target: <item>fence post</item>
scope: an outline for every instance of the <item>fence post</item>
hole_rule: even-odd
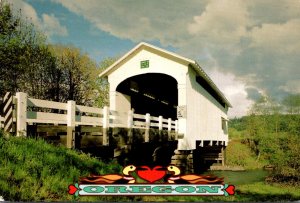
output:
[[[128,120],[127,124],[128,130],[127,128],[128,132],[128,144],[132,144],[133,140],[132,128],[133,126],[133,112],[134,111],[130,110],[128,112]]]
[[[74,136],[75,130],[75,109],[76,105],[75,101],[68,101],[67,104],[67,148],[72,148],[74,147],[75,139],[75,134]]]
[[[149,142],[149,137],[150,123],[150,115],[148,112],[145,117],[146,124],[145,128],[146,126],[145,131],[145,142]]]
[[[168,139],[170,142],[171,138],[171,125],[172,119],[170,118],[168,118]]]
[[[133,126],[133,114],[132,110],[129,110],[128,113],[128,119],[127,126],[130,130]]]
[[[163,131],[162,133],[163,125],[163,117],[161,116],[159,116],[158,119],[159,135],[159,141],[160,143],[163,139]]]
[[[176,120],[175,123],[175,140],[178,140],[178,120]]]
[[[204,145],[204,140],[201,140],[200,147],[203,147]]]
[[[26,136],[27,134],[27,122],[26,124],[27,116],[27,94],[22,92],[18,92],[16,93],[17,103],[17,126],[16,133],[17,131],[17,136]]]
[[[157,117],[159,118],[159,130],[162,130],[163,128],[163,117],[161,116]]]
[[[11,92],[7,92],[4,97],[3,104],[3,108],[4,126],[4,131],[12,133],[13,129],[13,97]]]
[[[109,124],[109,108],[106,106],[104,106],[103,111],[103,145],[109,145],[109,138],[108,134]]]

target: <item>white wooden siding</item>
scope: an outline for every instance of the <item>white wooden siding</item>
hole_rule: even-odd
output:
[[[185,78],[187,71],[187,66],[181,64],[169,59],[146,50],[142,50],[133,57],[129,58],[126,63],[122,63],[120,67],[115,71],[110,74],[108,78],[110,86],[110,91],[115,91],[117,86],[123,81],[128,78],[137,75],[148,73],[160,73],[172,76],[177,80],[178,84],[185,84]],[[144,60],[149,60],[149,68],[140,68],[140,62]]]
[[[125,61],[118,65],[118,69],[110,74],[108,78],[110,89],[110,109],[116,110],[129,111],[130,107],[127,102],[130,101],[130,98],[120,96],[121,93],[116,92],[117,86],[123,81],[130,77],[142,74],[151,73],[159,73],[168,75],[173,77],[177,81],[178,85],[178,94],[179,96],[178,101],[178,105],[186,105],[186,75],[188,70],[188,66],[186,65],[170,59],[166,56],[163,56],[148,50],[143,49],[126,59]],[[178,118],[178,133],[186,133],[186,118]],[[149,60],[149,68],[141,68],[140,63],[144,60]],[[120,106],[121,103],[124,106]]]
[[[196,82],[196,74],[194,70],[190,68],[187,77],[187,115],[187,134],[182,141],[180,139],[179,149],[196,149],[196,140],[203,141],[224,141],[227,143],[228,139],[228,135],[223,133],[225,132],[222,129],[221,117],[227,119],[227,110],[223,107],[203,88]]]

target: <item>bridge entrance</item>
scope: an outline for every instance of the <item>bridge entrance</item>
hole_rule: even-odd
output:
[[[162,116],[165,118],[177,119],[177,114],[178,96],[177,83],[176,79],[170,76],[165,74],[155,73],[148,73],[135,76],[128,78],[122,82],[118,85],[116,91],[123,94],[123,100],[125,97],[127,101],[130,102],[130,107],[134,109],[134,113],[143,114],[150,113],[151,116]]]

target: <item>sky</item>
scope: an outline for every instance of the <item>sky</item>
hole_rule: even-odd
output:
[[[38,29],[45,33],[49,42],[71,45],[78,47],[97,62],[109,57],[120,57],[137,45],[141,40],[196,61],[212,79],[234,107],[229,110],[229,117],[239,117],[247,114],[252,104],[262,96],[268,96],[279,101],[288,94],[300,94],[300,0],[162,0],[14,0],[10,0],[15,10],[21,9],[23,15],[32,21]]]

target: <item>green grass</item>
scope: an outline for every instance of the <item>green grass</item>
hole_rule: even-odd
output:
[[[259,182],[255,183],[246,185],[241,185],[241,186],[237,188],[238,192],[238,195],[244,199],[248,199],[252,201],[281,201],[285,200],[285,201],[289,200],[291,201],[300,200],[300,188],[295,186],[291,186],[280,184],[267,184],[263,182]]]
[[[236,194],[232,196],[224,197],[226,196],[210,196],[212,197],[205,196],[180,196],[182,197],[175,196],[171,196],[149,197],[143,197],[143,201],[181,201],[198,202],[223,201],[232,201],[236,202],[249,201],[291,201],[300,200],[300,187],[295,187],[277,184],[270,185],[262,182],[256,182],[258,183],[236,186]]]
[[[73,184],[77,182],[79,177],[91,174],[97,174],[120,173],[122,168],[116,163],[105,163],[93,158],[88,155],[61,147],[51,145],[42,140],[36,140],[28,138],[12,137],[8,139],[4,138],[2,132],[0,132],[0,196],[3,196],[5,200],[14,201],[48,201],[77,200],[66,192],[69,184]],[[79,197],[83,201],[129,201],[134,198],[120,197]]]
[[[261,168],[269,163],[265,160],[261,159],[257,160],[257,157],[254,152],[250,149],[248,145],[242,143],[243,139],[245,139],[245,136],[246,132],[244,131],[239,131],[233,128],[229,128],[230,141],[227,147],[226,148],[226,165],[233,166],[241,166],[248,170],[256,169]]]
[[[245,130],[238,130],[234,128],[230,127],[229,126],[228,132],[229,130],[228,134],[229,132],[229,138],[232,139],[236,140],[239,139],[237,140],[243,139],[245,138],[245,134],[246,134]]]
[[[268,184],[261,182],[236,186],[236,195],[228,197],[221,197],[215,196],[211,197],[199,196],[187,196],[183,197],[175,196],[142,196],[130,197],[126,196],[110,197],[97,196],[95,197],[81,196],[76,198],[67,193],[68,185],[76,183],[79,177],[88,175],[92,173],[96,174],[121,173],[121,166],[114,162],[105,163],[82,153],[77,152],[73,150],[69,150],[64,147],[59,147],[48,144],[44,141],[27,138],[10,137],[9,139],[4,138],[0,131],[0,196],[3,196],[5,200],[10,201],[155,201],[153,202],[162,201],[234,201],[238,202],[245,201],[269,201],[300,200],[300,193],[299,188],[290,186],[285,186],[277,184]],[[238,141],[234,142],[233,149],[228,148],[232,153],[231,162],[248,166],[256,164],[255,157],[252,155],[247,147]],[[241,153],[243,158],[241,163],[235,160],[242,159],[236,153]]]
[[[267,162],[265,161],[260,161],[262,160],[257,161],[257,157],[255,155],[251,150],[246,144],[241,143],[241,140],[231,140],[228,145],[226,149],[226,165],[233,166],[241,166],[245,168],[247,170],[262,168],[263,166],[267,164]]]

